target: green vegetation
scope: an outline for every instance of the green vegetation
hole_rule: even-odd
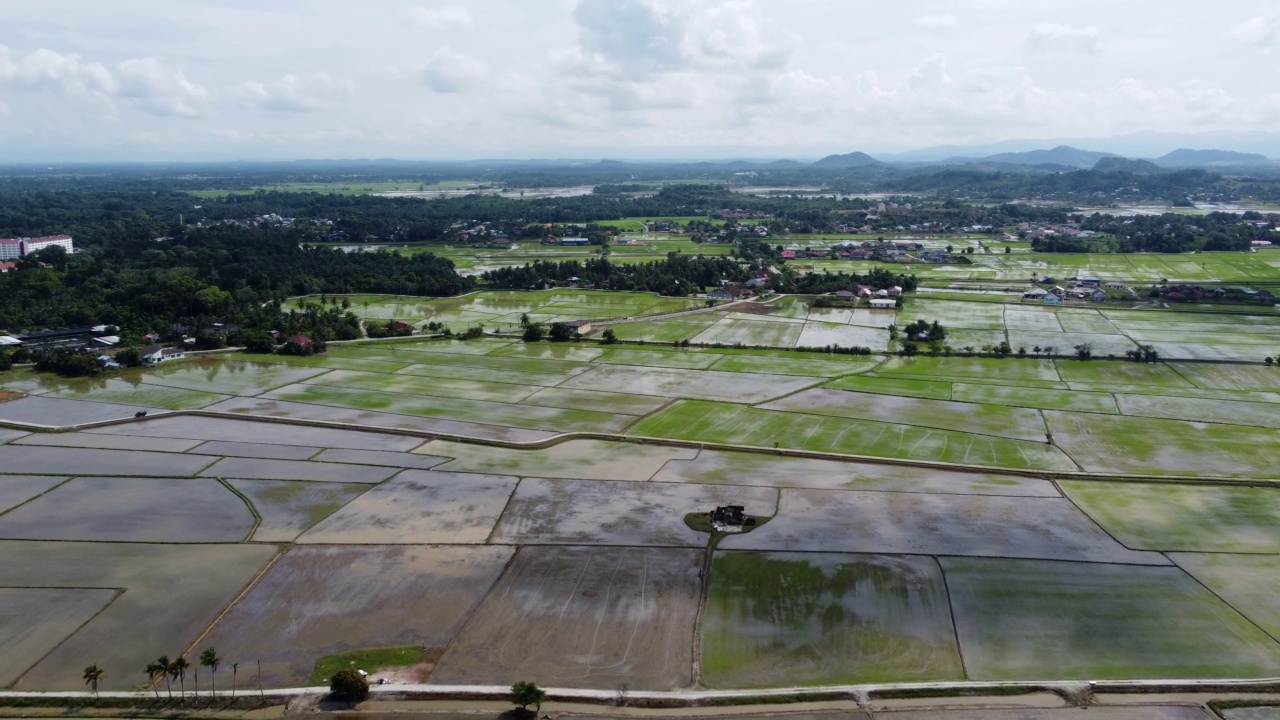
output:
[[[933,560],[850,555],[720,552],[714,559],[702,639],[704,680],[712,687],[760,687],[786,685],[813,685],[962,679],[963,671],[955,641],[942,576]]]
[[[326,656],[317,660],[311,678],[311,685],[324,685],[334,679],[343,671],[349,671],[357,677],[363,679],[356,671],[361,670],[371,673],[381,669],[410,666],[422,662],[425,652],[424,648],[411,646],[367,649],[347,652]]]

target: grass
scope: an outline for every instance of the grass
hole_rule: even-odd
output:
[[[339,670],[348,668],[364,670],[371,673],[386,668],[410,666],[422,662],[426,651],[423,647],[408,646],[400,647],[378,648],[359,650],[325,656],[317,661],[310,681],[313,686],[328,685],[331,679]]]

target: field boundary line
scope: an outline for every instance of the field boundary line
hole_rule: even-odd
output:
[[[239,498],[245,505],[250,512],[254,519],[253,525],[242,542],[246,543],[250,542],[256,532],[261,525],[262,521],[262,517],[254,505],[247,496],[234,487],[226,478],[218,477],[215,479],[223,486]]]
[[[1172,565],[1219,601],[1243,618],[1274,642],[1280,645],[1280,639],[1267,630],[1225,598],[1202,581],[1194,574],[1181,565],[1165,550],[1161,552]]]
[[[959,634],[959,630],[946,571],[939,557],[935,555],[930,557],[939,570],[947,600],[949,614],[953,630],[953,635],[956,645],[957,654],[960,660],[963,677],[968,681],[971,677],[968,670]]]
[[[167,412],[142,418],[122,418],[60,427],[0,421],[0,427],[9,427],[27,432],[52,433],[76,432],[145,422],[168,417],[196,417],[328,429],[446,441],[516,450],[541,450],[574,440],[592,440],[789,457],[828,460],[840,462],[884,465],[1032,478],[1056,478],[1074,480],[1131,482],[1158,484],[1227,486],[1280,486],[1280,475],[1273,478],[1210,476],[1147,475],[1135,473],[1098,473],[1085,471],[1026,469],[853,454],[845,454],[803,449],[777,448],[698,440],[686,440],[594,431],[570,431],[539,440],[515,441],[432,431],[296,418],[285,418],[194,409]]]
[[[200,643],[205,640],[218,625],[243,601],[287,552],[293,547],[293,543],[288,543],[285,548],[276,543],[277,551],[271,558],[219,612],[191,641],[178,656],[184,657],[194,652]],[[148,682],[148,687],[153,684]]]
[[[96,619],[126,593],[127,588],[75,588],[79,589],[107,589],[116,591],[111,599],[72,631],[20,673],[12,684],[16,685],[28,674],[32,671],[60,647],[69,641],[92,621]]]
[[[58,483],[26,500],[0,512],[0,518],[19,509],[33,502],[46,495],[76,479],[78,476],[66,477],[63,481]],[[53,474],[48,477],[58,477],[61,475]],[[45,477],[40,475],[36,475],[36,477]]]

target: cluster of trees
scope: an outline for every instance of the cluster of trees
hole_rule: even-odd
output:
[[[13,330],[110,324],[135,333],[167,327],[176,322],[202,327],[221,321],[265,330],[274,329],[275,317],[262,309],[283,297],[319,293],[382,293],[439,296],[455,295],[475,288],[474,280],[457,274],[451,261],[428,254],[404,256],[388,252],[344,253],[336,249],[302,246],[295,231],[217,227],[182,232],[160,243],[149,236],[116,239],[68,257],[60,248],[50,248],[22,261],[17,271],[0,275],[0,328]]]
[[[1098,214],[1082,217],[1080,225],[1082,229],[1102,233],[1100,237],[1086,238],[1059,236],[1033,240],[1033,250],[1040,252],[1086,253],[1091,252],[1155,252],[1176,253],[1192,251],[1243,251],[1251,248],[1251,241],[1259,238],[1259,230],[1249,223],[1263,220],[1262,214],[1251,212],[1240,215],[1216,212],[1201,216],[1189,216],[1173,214],[1127,218]]]
[[[807,294],[822,294],[844,290],[852,290],[859,285],[864,285],[878,289],[886,289],[899,286],[905,292],[914,292],[918,286],[916,275],[895,273],[889,270],[877,267],[864,274],[853,272],[844,272],[810,273],[804,276],[798,276],[789,268],[784,268],[782,274],[774,276],[770,281],[770,288],[780,292]]]
[[[198,677],[198,668],[194,668],[186,658],[181,656],[172,659],[166,654],[145,666],[145,671],[158,699],[158,680],[164,680],[168,696],[172,699],[172,683],[176,681],[180,684],[180,697],[185,697],[185,680],[188,670],[192,670],[196,685],[194,693],[199,694]],[[199,666],[209,668],[211,676],[211,694],[216,697],[216,672],[224,662],[214,647],[208,647],[201,654],[198,660]],[[106,674],[95,665],[85,669],[85,683],[91,683],[96,694],[98,684]],[[235,693],[238,664],[233,662],[232,698]]]
[[[632,264],[613,264],[606,257],[584,261],[539,261],[520,267],[500,268],[488,271],[480,277],[487,287],[506,289],[538,289],[567,283],[572,278],[600,289],[630,291],[648,291],[666,295],[679,296],[702,292],[704,288],[719,285],[721,280],[740,282],[748,278],[748,268],[732,259],[720,256],[713,257],[689,256],[672,252],[663,260]]]

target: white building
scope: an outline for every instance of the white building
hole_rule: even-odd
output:
[[[74,247],[73,238],[67,234],[34,238],[22,238],[0,239],[0,261],[14,260],[50,247],[57,246],[64,248],[67,253],[74,253]]]
[[[68,235],[56,235],[36,238],[26,238],[22,239],[23,256],[41,251],[50,247],[61,247],[69,254],[74,252],[74,247],[73,238]]]
[[[897,305],[896,300],[878,298],[870,300],[870,307],[873,309],[895,309]]]
[[[182,349],[174,348],[153,347],[155,346],[142,349],[142,361],[147,364],[157,364],[173,360],[181,359],[185,357],[185,353]]]

